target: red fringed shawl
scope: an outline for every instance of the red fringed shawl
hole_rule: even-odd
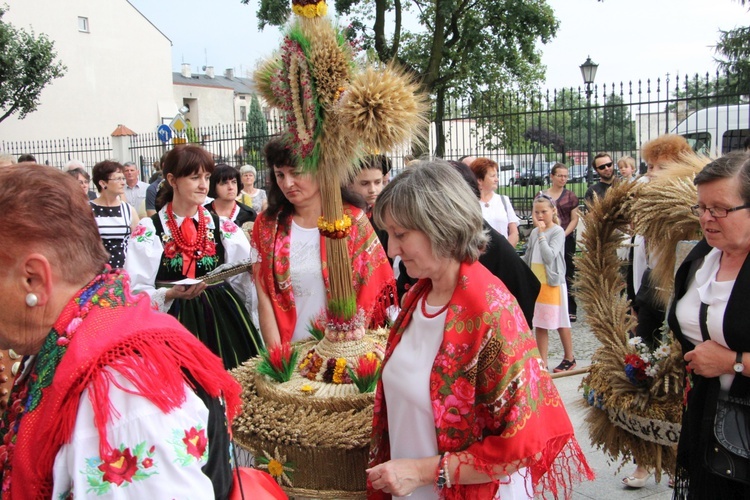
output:
[[[571,482],[584,478],[593,479],[593,475],[574,436],[574,430],[558,393],[548,373],[542,369],[536,342],[515,299],[503,284],[479,263],[460,265],[458,284],[449,302],[442,344],[433,364],[430,389],[439,452],[465,451],[474,456],[474,468],[491,475],[495,466],[526,460],[536,494],[549,493],[557,498],[571,496]],[[370,467],[388,461],[390,457],[387,409],[381,380],[376,394],[370,458]],[[430,280],[420,280],[404,298],[403,308],[390,333],[384,363],[388,362],[422,297],[430,291]],[[458,485],[453,477],[454,487],[442,489],[446,499],[492,499],[499,484]],[[369,499],[391,498],[383,492],[370,491]]]
[[[370,326],[381,326],[385,320],[387,307],[396,303],[393,271],[385,253],[364,212],[356,207],[346,205],[343,212],[352,219],[352,227],[346,243],[352,263],[354,289],[357,295],[357,305],[364,310]],[[271,300],[282,343],[291,341],[297,320],[290,270],[290,237],[292,216],[278,215],[272,218],[265,211],[258,216],[253,228],[252,244],[259,254],[260,284]],[[326,238],[321,235],[321,252],[322,272],[326,290],[330,290],[329,275],[326,253]]]
[[[171,316],[153,311],[147,294],[131,297],[125,277],[118,281],[119,287],[116,292],[100,289],[87,314],[80,320],[80,310],[75,300],[68,304],[58,319],[42,352],[57,352],[53,346],[58,332],[73,331],[55,370],[54,356],[39,355],[31,379],[51,378],[51,382],[41,383],[42,389],[28,399],[33,409],[21,417],[10,464],[10,491],[3,492],[3,498],[22,499],[50,498],[52,490],[52,467],[60,447],[71,440],[80,398],[84,389],[88,388],[100,440],[100,456],[107,457],[113,450],[107,439],[106,425],[117,417],[108,397],[112,376],[105,368],[118,372],[136,386],[136,395],[145,397],[166,413],[183,404],[186,398],[184,384],[192,385],[182,370],[189,372],[193,379],[212,397],[224,396],[230,423],[240,408],[240,386],[224,368],[222,362]],[[116,304],[116,297],[124,297]]]

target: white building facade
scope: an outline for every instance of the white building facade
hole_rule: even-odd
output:
[[[8,141],[57,139],[67,137],[107,137],[120,123],[138,133],[151,132],[160,124],[171,119],[177,112],[173,91],[171,65],[171,41],[126,0],[3,0],[10,7],[2,19],[18,28],[45,34],[53,41],[58,60],[67,66],[66,75],[53,81],[42,91],[39,108],[21,121],[14,115],[0,123],[0,139]]]

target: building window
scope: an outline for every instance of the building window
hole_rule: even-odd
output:
[[[247,120],[246,111],[246,106],[241,106],[239,107],[240,113],[240,121],[245,121]]]
[[[240,95],[239,98],[241,100],[245,100],[246,98],[246,96],[242,95]]]
[[[79,16],[78,19],[78,28],[79,32],[83,32],[88,33],[89,31],[89,22],[87,17],[83,17]]]

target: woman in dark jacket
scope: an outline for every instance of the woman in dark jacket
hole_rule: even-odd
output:
[[[706,498],[750,498],[750,486],[712,473],[705,465],[706,452],[719,445],[715,442],[713,427],[718,398],[725,396],[750,397],[750,337],[748,333],[746,315],[750,307],[750,210],[750,163],[750,154],[744,152],[727,155],[709,164],[695,178],[698,194],[698,204],[691,208],[698,217],[705,237],[693,250],[679,268],[675,281],[675,297],[668,316],[669,325],[682,345],[689,383],[678,451],[675,491],[675,498],[701,499]]]

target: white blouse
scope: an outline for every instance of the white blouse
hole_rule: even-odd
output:
[[[686,294],[678,302],[676,308],[676,316],[683,334],[692,344],[697,345],[704,341],[700,329],[699,313],[701,302],[705,303],[709,306],[707,312],[707,325],[709,334],[712,340],[723,346],[728,348],[724,337],[723,324],[727,304],[736,280],[724,281],[717,281],[716,276],[720,267],[721,251],[715,248],[706,255],[701,266],[687,284]],[[728,391],[734,379],[734,374],[721,374],[720,381],[722,390]]]
[[[327,296],[322,273],[320,234],[318,228],[304,228],[292,221],[290,237],[290,272],[296,313],[297,317],[292,338],[292,342],[310,338],[309,328],[311,320],[316,319],[321,313],[325,311]]]
[[[507,238],[508,234],[508,225],[512,223],[519,224],[520,221],[516,214],[508,197],[504,197],[494,192],[489,202],[480,201],[480,205],[483,217],[493,228]]]
[[[108,370],[112,378],[109,393],[114,417],[107,427],[107,438],[111,446],[122,453],[113,463],[107,463],[100,457],[98,432],[95,427],[93,409],[86,389],[81,395],[78,412],[71,441],[60,448],[53,466],[53,498],[85,498],[118,499],[134,498],[163,499],[198,499],[215,498],[211,479],[200,470],[207,462],[209,444],[207,438],[209,412],[202,400],[185,384],[186,400],[182,405],[166,414],[147,399],[126,391],[137,392],[137,388],[116,371]]]

